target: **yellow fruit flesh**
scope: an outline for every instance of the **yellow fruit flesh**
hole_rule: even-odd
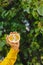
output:
[[[17,35],[10,35],[9,38],[9,40],[14,41],[15,41],[19,40],[19,36]]]
[[[19,40],[19,37],[16,35],[14,39],[15,39],[15,41]]]
[[[10,35],[9,38],[11,41],[14,39],[12,35]]]

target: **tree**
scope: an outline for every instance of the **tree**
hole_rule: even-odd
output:
[[[6,43],[5,39],[7,34],[8,34],[12,31],[16,31],[20,33],[21,37],[20,46],[20,50],[17,61],[15,64],[16,65],[42,65],[43,64],[42,59],[43,61],[43,0],[0,0],[0,58],[1,58],[5,57],[8,52],[10,47],[7,46]]]

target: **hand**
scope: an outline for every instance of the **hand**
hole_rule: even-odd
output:
[[[19,50],[20,42],[21,41],[15,42],[17,43],[13,42],[10,42],[8,38],[9,37],[8,34],[6,38],[7,44],[8,44],[13,48],[17,50],[18,48]],[[12,32],[9,34],[17,34],[17,32]]]

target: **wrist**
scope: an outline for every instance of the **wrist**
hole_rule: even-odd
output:
[[[19,50],[19,48],[11,47],[13,50]]]
[[[16,55],[16,53],[19,53],[20,49],[19,48],[17,49],[11,47],[12,51],[14,51]]]

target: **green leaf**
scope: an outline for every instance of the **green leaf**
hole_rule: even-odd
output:
[[[5,19],[5,16],[6,10],[4,11],[3,11],[1,15],[3,19],[4,17]]]
[[[0,41],[0,52],[2,50],[4,45],[6,44],[5,40],[1,40],[3,41]]]
[[[6,44],[5,41],[5,40],[1,41],[0,42],[0,47],[2,47]]]
[[[34,9],[32,12],[33,17],[36,19],[38,19],[38,14]]]
[[[26,7],[24,11],[27,11],[25,12],[30,13],[30,8],[28,6],[27,9]]]
[[[41,31],[40,31],[42,34],[43,36],[43,27],[41,27]]]
[[[35,29],[35,33],[39,32],[40,30],[41,29],[37,28]]]
[[[39,15],[43,16],[43,5],[40,5],[37,10],[37,11],[39,14]]]
[[[0,36],[2,36],[2,31],[0,31]]]

